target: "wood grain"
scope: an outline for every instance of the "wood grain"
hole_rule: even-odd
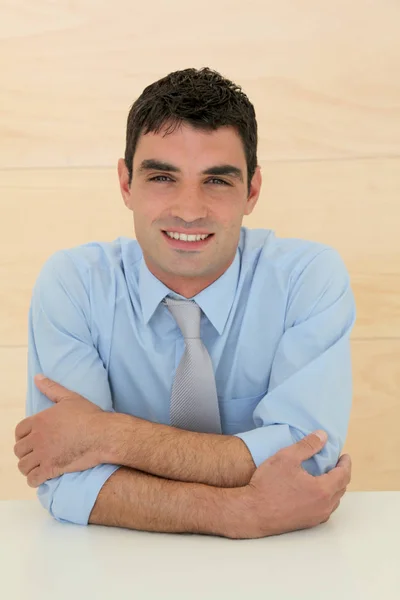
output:
[[[398,34],[400,4],[392,0],[376,2],[337,0],[333,3],[308,0],[298,3],[288,0],[253,0],[250,7],[237,0],[204,0],[194,16],[192,4],[181,0],[154,0],[151,5],[135,3],[134,13],[128,0],[111,2],[87,0],[50,2],[46,0],[3,0],[0,6],[0,71],[2,75],[0,94],[0,137],[4,143],[0,147],[0,168],[63,166],[111,166],[123,150],[126,118],[129,107],[147,85],[176,69],[210,66],[241,85],[254,104],[259,124],[261,160],[297,160],[347,157],[400,156],[400,38]]]
[[[349,487],[352,491],[371,490],[400,490],[400,438],[399,431],[400,409],[400,340],[385,340],[381,341],[353,341],[352,348],[354,380],[354,400],[348,436],[344,451],[350,453],[353,463],[352,483]]]

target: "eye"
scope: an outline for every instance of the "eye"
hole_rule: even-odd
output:
[[[230,185],[230,184],[223,180],[218,178],[211,178],[213,179],[209,179],[208,182],[217,182],[218,185],[222,184],[223,185]]]
[[[153,177],[149,179],[149,181],[162,182],[168,181],[172,181],[173,180],[169,177],[165,175],[160,175]]]

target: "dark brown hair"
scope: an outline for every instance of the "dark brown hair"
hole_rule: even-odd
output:
[[[192,68],[173,72],[146,87],[130,109],[127,121],[125,160],[129,173],[129,184],[132,179],[133,158],[140,135],[152,132],[157,133],[165,126],[169,126],[164,134],[172,133],[183,121],[196,128],[207,130],[214,130],[222,126],[231,126],[235,127],[243,143],[247,164],[248,190],[257,165],[257,125],[254,107],[240,87],[217,72],[207,67],[199,70]]]

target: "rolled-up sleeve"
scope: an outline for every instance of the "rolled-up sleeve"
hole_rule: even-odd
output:
[[[113,410],[111,394],[106,369],[93,343],[90,328],[90,301],[83,275],[66,252],[60,251],[53,255],[44,265],[38,277],[33,291],[29,313],[28,332],[28,372],[26,410],[28,416],[53,406],[52,402],[39,392],[34,383],[33,378],[37,373],[41,373],[73,391],[78,393],[108,412]],[[47,481],[38,488],[38,497],[41,503],[56,520],[86,525],[100,490],[106,481],[119,466],[104,464],[83,472],[70,473]]]
[[[355,321],[355,303],[347,270],[340,255],[333,248],[327,248],[313,258],[303,270],[294,277],[288,299],[284,332],[275,353],[271,370],[268,391],[256,407],[253,414],[255,429],[236,434],[247,446],[257,467],[265,460],[283,448],[296,442],[316,429],[324,429],[328,435],[328,442],[320,453],[303,463],[303,467],[312,475],[319,475],[327,472],[336,465],[346,438],[352,402],[352,374],[349,336]]]

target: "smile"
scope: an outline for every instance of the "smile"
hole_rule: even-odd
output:
[[[209,245],[214,237],[214,234],[201,233],[187,234],[164,230],[162,233],[168,245],[175,250],[199,251]]]
[[[190,242],[202,241],[211,235],[212,234],[188,234],[180,233],[169,231],[165,231],[166,235],[172,239],[181,240],[181,241]]]

